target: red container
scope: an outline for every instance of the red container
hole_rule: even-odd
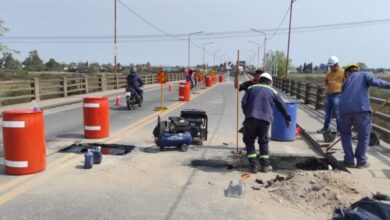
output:
[[[212,81],[213,85],[215,85],[217,81],[217,79],[216,75],[213,75],[212,77]]]
[[[212,77],[210,76],[206,76],[206,87],[211,87],[212,85]]]
[[[198,83],[201,83],[203,81],[203,77],[200,73],[197,77],[198,81]]]
[[[3,128],[3,137],[4,149],[5,171],[7,174],[16,175],[30,174],[42,171],[46,168],[46,158],[45,135],[43,111],[24,110],[11,110],[2,112],[3,118],[2,126]]]
[[[179,87],[179,101],[190,101],[190,91],[191,83],[189,82],[180,82]]]
[[[107,97],[84,97],[83,102],[84,124],[84,130],[85,138],[94,139],[104,138],[109,136],[109,102]]]
[[[221,73],[221,75],[219,75],[219,82],[222,83],[224,82],[224,77]]]

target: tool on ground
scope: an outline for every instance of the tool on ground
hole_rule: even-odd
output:
[[[336,145],[341,139],[341,137],[339,138],[332,143],[328,144],[322,144],[321,147],[326,147],[325,153],[329,153],[327,152]]]
[[[231,180],[228,187],[225,191],[225,196],[228,197],[237,198],[241,198],[244,196],[245,192],[245,181],[250,178],[251,174],[249,173],[245,173],[240,176],[240,180],[239,181],[235,180]]]
[[[207,140],[208,119],[205,111],[201,110],[191,109],[186,109],[181,111],[181,117],[174,116],[170,116],[168,121],[162,121],[159,115],[158,117],[157,124],[153,131],[153,134],[155,139],[155,143],[159,146],[162,152],[166,147],[179,147],[181,151],[185,152],[188,150],[188,146],[192,144],[202,145],[203,140]]]
[[[120,106],[121,104],[120,97],[119,93],[116,98],[116,103],[115,104],[116,106]]]

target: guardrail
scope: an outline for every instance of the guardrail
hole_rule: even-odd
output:
[[[304,100],[304,103],[312,105],[318,110],[324,108],[325,102],[325,98],[326,94],[324,85],[320,84],[316,85],[306,82],[277,77],[273,77],[273,86],[292,96],[294,96],[298,99]],[[388,143],[390,142],[390,115],[382,112],[385,108],[389,108],[390,104],[387,100],[373,97],[370,98],[371,103],[379,106],[379,111],[373,111],[372,115],[374,123],[372,125],[373,129],[380,135],[382,139]]]
[[[0,81],[0,106],[5,105],[27,102],[33,100],[31,99],[41,100],[53,98],[63,97],[94,92],[125,88],[127,84],[126,75],[104,74],[100,75],[91,76],[83,75],[75,77],[66,77],[68,76],[52,79],[45,79],[35,78],[27,80]],[[157,74],[142,74],[141,77],[144,81],[146,85],[157,83]],[[181,73],[168,73],[168,81],[174,81],[183,80],[185,76]]]

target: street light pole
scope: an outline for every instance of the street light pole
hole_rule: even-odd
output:
[[[197,32],[189,33],[188,36],[188,70],[190,67],[190,39],[191,35],[203,33],[203,31],[199,31]]]
[[[222,51],[222,49],[217,49],[219,50],[214,50],[213,63],[214,67],[216,65],[215,62],[216,53]]]
[[[205,46],[211,44],[215,43],[213,42],[207,42],[203,44],[203,65],[205,68]]]
[[[291,0],[290,7],[290,15],[289,24],[288,39],[287,56],[286,62],[285,73],[285,78],[288,78],[288,74],[289,58],[290,42],[291,26],[292,14],[292,10],[293,2],[296,0]]]
[[[250,43],[257,45],[257,49],[258,63],[258,68],[260,68],[260,59],[259,54],[260,48],[260,44],[257,43],[253,41],[247,41]]]
[[[114,67],[113,71],[114,69],[114,74],[117,74],[117,48],[118,50],[117,45],[117,0],[114,0]]]
[[[251,52],[252,52],[252,58],[251,56],[253,66],[255,66],[255,62],[254,58],[256,55],[255,54],[256,52],[254,50],[250,49],[247,50]]]
[[[266,32],[252,28],[251,29],[252,31],[260,33],[264,35],[264,40],[263,44],[264,44],[263,61],[263,68],[264,70],[266,63],[265,65],[266,61],[265,59],[266,59],[265,55],[266,57],[266,50],[267,36]]]

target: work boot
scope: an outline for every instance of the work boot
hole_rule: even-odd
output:
[[[358,169],[368,168],[369,167],[369,163],[365,162],[367,163],[361,164],[357,164],[356,167]]]
[[[266,166],[262,166],[261,171],[261,172],[266,173],[267,173],[273,170],[272,166],[270,165]]]
[[[318,130],[317,129],[316,133],[325,133],[330,131],[329,128],[322,128]]]
[[[250,164],[249,167],[249,171],[253,174],[257,174],[258,168],[257,164]]]
[[[343,162],[344,166],[348,168],[356,168],[355,164],[353,163],[351,163]]]

